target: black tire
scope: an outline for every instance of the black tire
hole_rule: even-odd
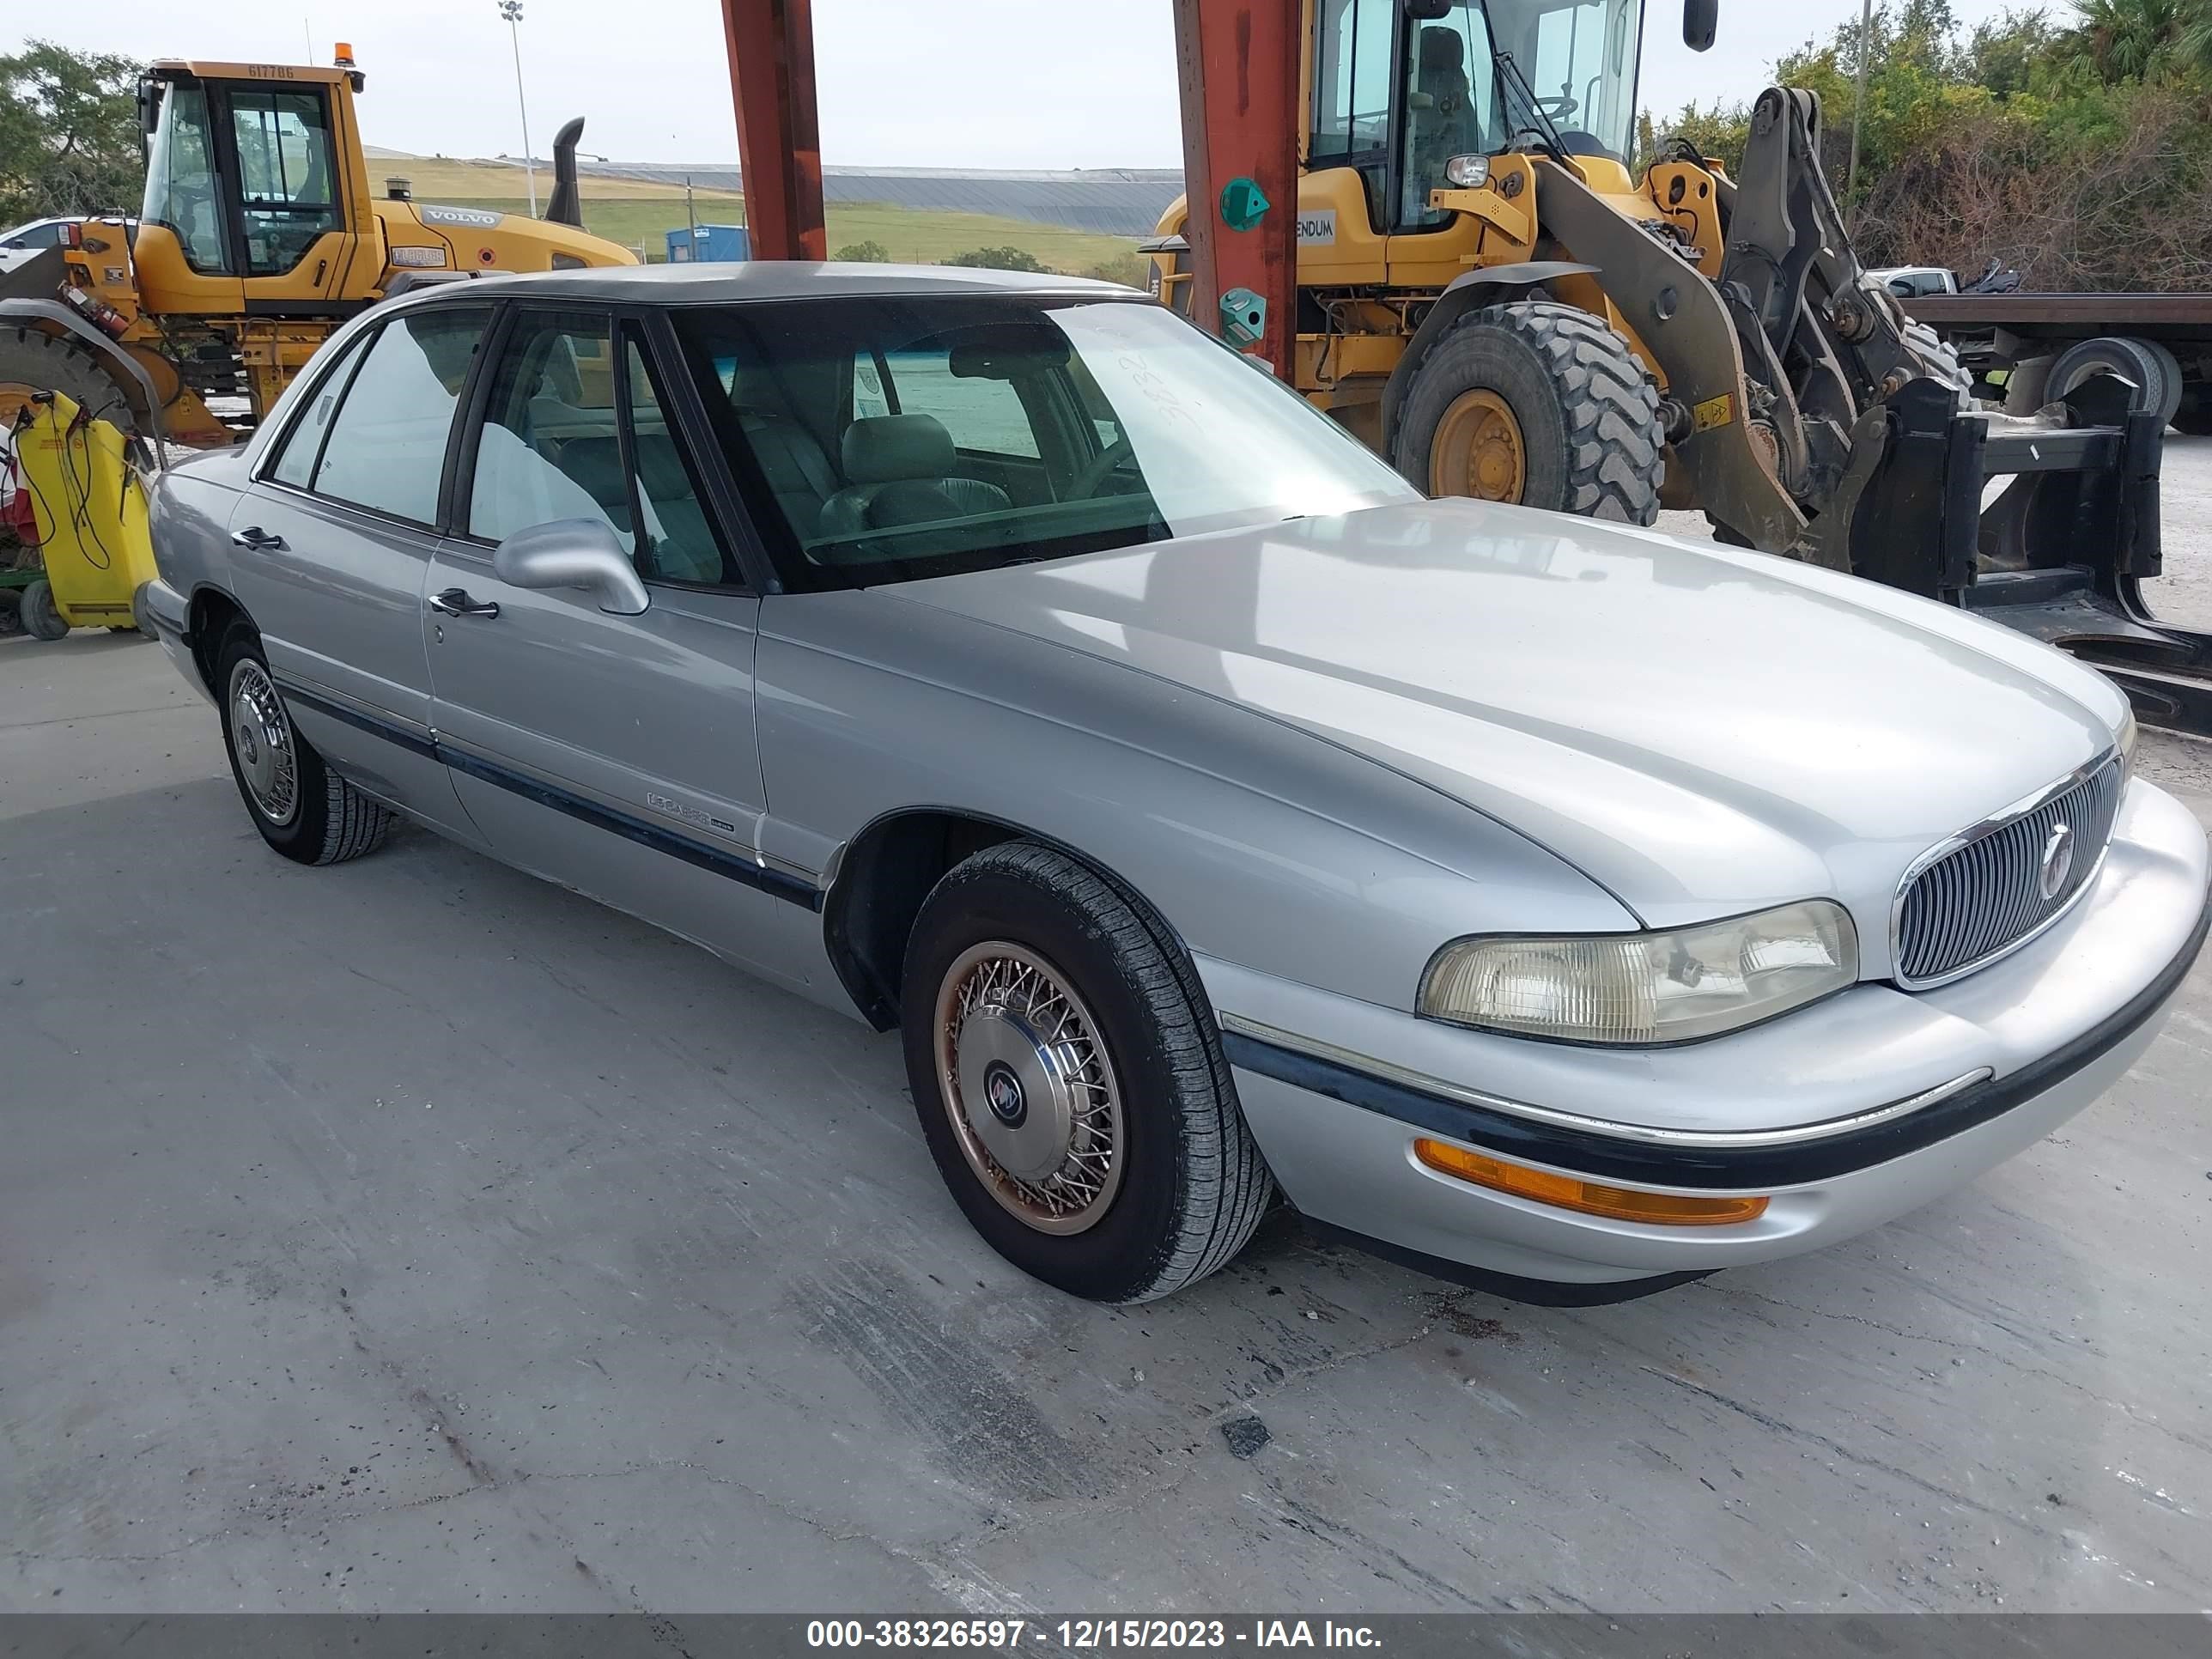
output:
[[[923,1132],[942,1176],[971,1224],[1006,1259],[1030,1275],[1079,1297],[1107,1303],[1137,1303],[1165,1296],[1224,1267],[1247,1242],[1267,1206],[1273,1183],[1242,1115],[1216,1026],[1194,970],[1164,923],[1137,898],[1072,856],[1039,843],[1014,840],[980,852],[946,874],[928,896],[908,942],[902,982],[903,1042],[911,1088]],[[1100,1198],[1101,1212],[1079,1231],[1048,1232],[1017,1213],[963,1150],[950,1089],[939,1081],[939,1003],[970,951],[1004,941],[1035,957],[1094,1018],[1097,1042],[1119,1091],[1121,1120],[1105,1159],[1119,1184]]]
[[[1390,457],[1395,468],[1419,488],[1430,490],[1431,446],[1448,408],[1470,391],[1489,390],[1503,398],[1519,423],[1525,460],[1522,504],[1642,526],[1655,522],[1663,470],[1663,440],[1656,386],[1625,339],[1598,317],[1575,307],[1543,299],[1488,307],[1463,316],[1422,356],[1400,410]]]
[[[147,595],[151,581],[140,583],[133,592],[131,601],[131,610],[134,626],[140,637],[158,642],[161,637],[152,619],[148,605]]]
[[[311,745],[293,727],[278,696],[272,718],[292,763],[293,776],[289,810],[274,812],[262,804],[248,778],[249,763],[241,760],[240,720],[234,712],[241,685],[241,669],[249,664],[274,696],[266,661],[252,629],[242,623],[234,624],[217,648],[216,684],[225,750],[245,807],[265,842],[278,853],[301,864],[322,866],[349,860],[374,850],[383,842],[394,820],[389,810],[354,788],[326,766]]]
[[[48,580],[42,577],[22,588],[19,601],[19,613],[22,629],[34,639],[49,642],[63,639],[71,630],[71,624],[58,611]]]
[[[90,419],[107,421],[127,436],[136,431],[136,418],[123,388],[109,374],[98,357],[74,342],[26,326],[0,327],[0,392],[13,386],[37,392],[60,391],[82,407]]]
[[[16,589],[0,589],[0,638],[13,637],[24,632],[20,611],[20,594]]]
[[[2181,403],[2185,384],[2181,368],[2171,351],[2158,342],[2124,337],[2107,337],[2079,342],[2063,351],[2053,360],[2043,395],[2044,402],[2056,401],[2091,374],[2104,369],[2116,372],[2135,383],[2139,391],[2133,407],[2158,413],[2162,422],[2171,423]]]

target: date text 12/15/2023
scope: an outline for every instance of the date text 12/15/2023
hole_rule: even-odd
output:
[[[1220,1619],[1091,1618],[1054,1620],[1020,1619],[812,1620],[806,1627],[806,1644],[812,1648],[860,1648],[1018,1650],[1025,1642],[1074,1650],[1200,1648],[1218,1649],[1240,1644],[1255,1648],[1321,1648],[1374,1650],[1381,1644],[1370,1626],[1299,1619],[1261,1619],[1235,1622]]]

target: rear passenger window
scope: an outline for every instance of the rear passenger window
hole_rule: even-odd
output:
[[[489,319],[488,309],[443,307],[398,318],[380,331],[343,394],[307,486],[313,493],[425,525],[435,524],[443,461],[456,406]]]
[[[321,377],[310,405],[294,422],[270,476],[276,481],[303,489],[307,488],[331,421],[366,342],[373,337],[373,331],[358,337],[344,349],[335,366]]]

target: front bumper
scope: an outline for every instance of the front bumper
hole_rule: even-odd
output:
[[[1669,1050],[1599,1050],[1468,1032],[1201,959],[1247,1117],[1284,1191],[1309,1216],[1395,1250],[1552,1286],[1625,1286],[1798,1253],[1855,1236],[1961,1186],[2041,1138],[2103,1094],[2151,1043],[2207,933],[2208,854],[2203,831],[2178,802],[2140,781],[2130,787],[2096,884],[2063,921],[2018,952],[1957,983],[1917,995],[1872,983],[1753,1030]],[[1457,1182],[1415,1161],[1412,1142],[1424,1133],[1528,1164],[1622,1185],[1676,1192],[1758,1192],[1771,1200],[1757,1220],[1721,1227],[1666,1227],[1585,1215]]]

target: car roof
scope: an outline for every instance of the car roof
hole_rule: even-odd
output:
[[[723,303],[845,296],[1000,294],[1078,295],[1103,298],[1142,297],[1138,291],[1116,283],[1050,273],[1027,273],[965,267],[763,260],[738,262],[682,262],[637,266],[614,266],[537,273],[492,274],[474,280],[436,284],[421,297],[425,304],[434,296],[463,302],[489,284],[502,297],[540,296],[650,304]]]

